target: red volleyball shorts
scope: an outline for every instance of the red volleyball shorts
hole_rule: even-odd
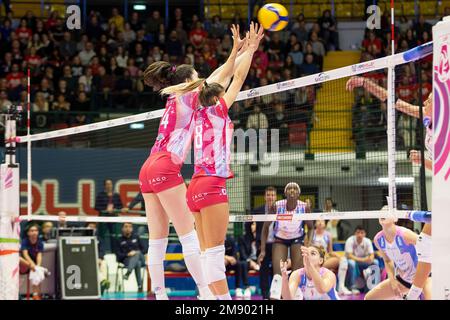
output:
[[[226,187],[226,179],[218,177],[212,176],[199,176],[193,178],[190,183],[187,190],[186,197],[188,206],[191,212],[200,212],[201,209],[217,204],[222,203],[228,203],[228,199]]]
[[[173,155],[169,152],[158,152],[149,156],[140,171],[139,178],[140,188],[142,193],[158,193],[179,185],[185,182],[180,172],[182,164],[174,160]]]

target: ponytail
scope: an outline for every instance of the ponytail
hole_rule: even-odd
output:
[[[174,86],[189,81],[192,77],[195,71],[193,66],[185,64],[176,66],[164,61],[159,61],[153,63],[147,67],[145,71],[143,76],[145,84],[154,88],[157,90],[169,86]]]
[[[194,90],[201,86],[205,80],[206,79],[198,79],[198,80],[187,82],[182,83],[164,88],[160,92],[161,95],[169,95],[171,94],[182,95]]]
[[[199,101],[202,106],[210,106],[215,104],[215,102],[214,98],[219,96],[224,90],[224,87],[218,83],[213,82],[209,84],[205,81],[204,85],[200,92],[199,97]]]

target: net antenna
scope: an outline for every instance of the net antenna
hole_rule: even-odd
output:
[[[395,54],[395,19],[394,0],[390,0],[391,20],[391,58],[388,64],[387,102],[387,114],[388,160],[388,195],[387,203],[390,217],[395,217],[395,209],[397,208],[396,187],[395,177],[396,175],[396,162],[395,158],[396,152],[396,138],[395,115],[395,65],[393,61],[393,58]]]

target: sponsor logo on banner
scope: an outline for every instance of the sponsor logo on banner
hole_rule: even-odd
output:
[[[341,212],[327,212],[329,213],[324,213],[319,216],[324,219],[330,218],[328,219],[341,217],[345,214]]]
[[[251,89],[247,94],[248,99],[249,98],[254,97],[259,95],[259,91],[255,89]]]
[[[253,216],[251,215],[236,215],[235,218],[235,222],[249,222],[253,221]]]
[[[279,221],[292,221],[293,217],[293,214],[279,214],[278,216],[277,214],[276,220]]]
[[[282,82],[276,84],[276,86],[278,90],[288,88],[293,87],[295,83],[295,80],[291,80]]]
[[[316,83],[319,82],[325,81],[331,78],[330,77],[330,76],[325,73],[321,72],[323,73],[321,73],[314,79]]]
[[[370,69],[371,68],[375,66],[375,62],[373,61],[369,61],[371,62],[359,63],[361,64],[352,65],[351,69],[352,69],[353,72],[359,72]]]

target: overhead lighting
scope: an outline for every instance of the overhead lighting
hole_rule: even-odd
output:
[[[140,4],[135,4],[134,6],[133,4],[133,9],[137,11],[142,11],[146,10],[146,5]]]
[[[130,129],[137,129],[139,130],[144,129],[144,123],[132,123],[134,124],[130,124]]]
[[[396,177],[395,180],[396,183],[401,184],[413,184],[414,182],[414,177]],[[380,177],[379,179],[378,177],[378,182],[382,184],[388,184],[389,182],[389,178],[387,177]]]

